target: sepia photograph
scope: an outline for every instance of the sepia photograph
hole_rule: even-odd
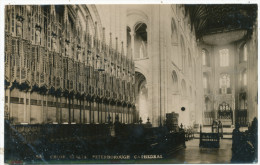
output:
[[[9,164],[165,164],[203,164],[258,163],[258,3],[229,4],[67,4],[62,4],[4,4],[4,20],[1,20],[3,39],[3,73],[4,81],[0,84],[4,92],[1,105],[4,112],[2,123],[4,130],[4,163]]]

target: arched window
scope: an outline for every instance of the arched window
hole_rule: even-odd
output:
[[[144,23],[138,23],[135,27],[135,35],[134,39],[135,38],[134,42],[135,44],[134,43],[135,54],[135,58],[146,58],[148,56],[147,53],[147,31],[146,33],[147,25]]]
[[[202,65],[205,66],[210,66],[210,62],[209,53],[206,49],[202,49]]]
[[[140,58],[145,58],[147,54],[146,53],[146,46],[144,42],[142,40],[139,50]]]
[[[177,34],[176,25],[174,20],[172,17],[171,24],[171,43],[173,44],[177,42]]]
[[[220,82],[220,93],[223,94],[229,94],[231,93],[230,82],[230,75],[228,74],[221,74],[220,78],[219,82],[220,80],[219,84]]]
[[[247,61],[247,45],[245,44],[241,46],[239,50],[239,63],[241,63]]]
[[[223,50],[219,50],[220,58],[220,66],[223,67],[229,66],[229,50],[227,49],[221,49]]]

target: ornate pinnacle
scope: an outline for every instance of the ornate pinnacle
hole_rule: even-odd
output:
[[[112,48],[112,33],[110,31],[110,38],[109,47]]]
[[[103,27],[103,31],[102,42],[105,43],[106,42],[105,35],[105,27]]]
[[[95,37],[97,40],[97,22],[95,22]]]
[[[67,5],[64,5],[64,22],[65,24],[68,20],[68,14]]]
[[[118,51],[118,38],[116,36],[116,51]]]
[[[121,45],[121,53],[123,57],[124,55],[124,51],[123,40],[121,43],[122,47]]]

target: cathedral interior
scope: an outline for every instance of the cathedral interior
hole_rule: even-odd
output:
[[[103,5],[99,4],[87,5],[77,5],[5,5],[5,34],[4,65],[5,73],[4,77],[5,99],[4,107],[5,117],[5,138],[12,137],[10,141],[6,141],[10,147],[19,142],[20,146],[6,149],[6,160],[25,160],[70,159],[70,153],[62,152],[64,148],[60,149],[59,154],[54,154],[54,148],[61,144],[77,151],[76,155],[93,159],[97,153],[117,155],[118,151],[124,154],[137,153],[141,155],[145,153],[157,153],[161,150],[150,144],[151,132],[162,134],[174,140],[169,143],[173,146],[165,150],[179,149],[179,144],[183,144],[183,148],[189,149],[190,132],[195,140],[202,137],[201,130],[214,133],[214,123],[218,123],[218,137],[220,125],[222,134],[225,138],[219,143],[232,143],[232,159],[235,163],[238,158],[234,144],[244,144],[241,139],[240,143],[236,143],[237,131],[245,137],[251,137],[252,146],[258,148],[250,133],[255,130],[254,124],[258,117],[258,45],[257,4],[193,5],[183,4],[151,5]],[[43,152],[43,142],[50,144],[48,150],[53,154]],[[131,151],[120,149],[126,143],[131,144]],[[149,152],[138,150],[136,146],[149,147]],[[94,142],[95,138],[104,141],[110,141],[103,145]],[[142,136],[136,137],[141,127],[144,132],[150,132]],[[126,142],[126,139],[135,138],[136,143]],[[27,153],[13,153],[23,148]],[[231,159],[212,163],[231,162]],[[255,159],[254,155],[250,160],[246,159],[241,161],[247,162]],[[80,145],[68,146],[67,142]],[[32,152],[32,146],[40,151]],[[110,148],[114,148],[105,153],[105,148]],[[256,153],[253,148],[250,157]],[[172,152],[165,154],[173,156]],[[163,126],[167,128],[166,134]],[[82,139],[77,141],[77,137]]]

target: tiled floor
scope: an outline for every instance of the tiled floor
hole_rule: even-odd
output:
[[[231,146],[232,148],[232,140],[226,139],[221,139],[220,146],[220,148],[218,149],[203,148],[199,148],[199,139],[196,139],[186,142],[186,148],[182,150],[179,151],[173,155],[172,154],[172,159],[171,163],[194,163],[192,164],[201,163],[230,163],[230,162],[232,155]]]

